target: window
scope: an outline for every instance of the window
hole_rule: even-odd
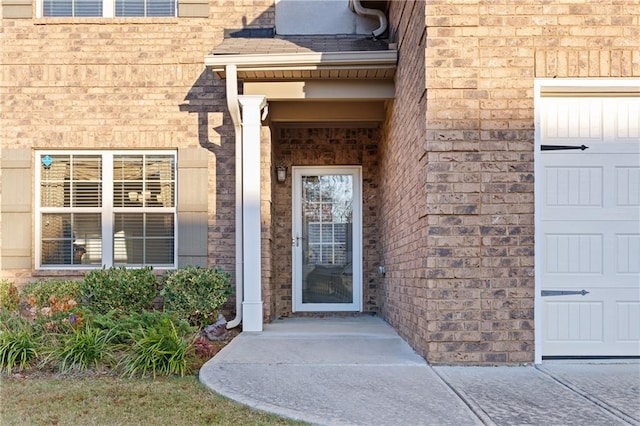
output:
[[[170,151],[156,152],[44,152],[37,152],[37,234],[38,268],[80,268],[108,266],[139,266],[174,267],[176,250],[175,153]]]
[[[176,0],[42,0],[42,16],[47,17],[175,17],[177,12],[177,4]]]

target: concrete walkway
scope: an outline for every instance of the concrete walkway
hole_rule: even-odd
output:
[[[640,425],[640,363],[546,363],[539,367],[431,367],[407,345],[388,324],[378,317],[363,316],[359,317],[302,318],[288,319],[266,325],[263,333],[242,333],[201,368],[200,379],[209,389],[251,407],[319,425],[582,425]]]

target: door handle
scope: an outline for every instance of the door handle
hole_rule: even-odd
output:
[[[302,238],[304,237],[296,236],[294,237],[292,237],[292,246],[298,247],[299,245],[300,240],[304,239]]]

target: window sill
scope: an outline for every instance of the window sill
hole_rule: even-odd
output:
[[[38,269],[33,271],[32,276],[35,278],[76,278],[74,277],[82,278],[86,273],[97,269],[101,269],[103,265],[88,265],[88,267],[73,269],[67,269],[63,268],[55,269]],[[155,275],[160,276],[169,271],[177,270],[177,267],[153,267],[152,271]],[[127,267],[127,269],[137,269],[141,268],[139,265],[134,267]],[[109,267],[105,268],[109,270]]]
[[[117,17],[113,18],[95,17],[43,17],[34,20],[34,25],[67,25],[71,24],[76,25],[119,25],[142,24],[156,25],[159,24],[176,24],[180,21],[178,17]]]
[[[32,276],[38,278],[53,278],[62,277],[66,278],[83,277],[85,273],[90,269],[39,269],[33,271]]]

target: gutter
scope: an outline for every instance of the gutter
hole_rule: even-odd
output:
[[[395,69],[397,65],[398,51],[392,49],[381,51],[331,52],[307,52],[255,54],[236,54],[232,55],[214,54],[205,56],[204,64],[217,73],[225,73],[228,62],[233,61],[237,71],[245,71],[286,70],[291,71],[295,70],[368,69]]]
[[[236,315],[234,319],[227,323],[226,328],[229,329],[237,327],[242,322],[242,310],[244,279],[243,270],[243,233],[244,227],[242,209],[243,202],[242,193],[242,132],[240,110],[238,98],[237,71],[237,65],[228,63],[225,67],[226,79],[227,105],[235,131],[235,158],[236,176],[235,189],[236,193],[235,208],[235,217],[236,225],[235,242],[236,248],[235,252],[236,262]]]
[[[363,7],[360,0],[349,0],[349,5],[351,10],[360,16],[373,16],[377,17],[380,23],[380,26],[372,32],[373,39],[376,39],[386,31],[388,24],[387,19],[385,15],[382,11],[375,9],[367,8]]]

